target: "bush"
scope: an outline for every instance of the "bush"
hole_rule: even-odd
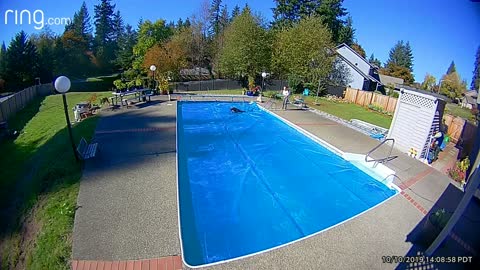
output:
[[[465,182],[466,172],[470,166],[470,162],[468,157],[467,157],[461,161],[457,162],[456,163],[455,167],[448,170],[448,174],[453,180],[462,184],[462,186]]]
[[[289,87],[293,92],[294,93],[299,94],[303,92],[304,87],[302,78],[296,75],[291,74],[288,78],[288,83]]]

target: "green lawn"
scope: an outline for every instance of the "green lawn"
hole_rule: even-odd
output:
[[[68,262],[71,258],[71,235],[73,227],[74,212],[81,174],[81,164],[75,162],[68,136],[61,95],[52,95],[44,98],[38,98],[9,121],[10,128],[21,130],[21,135],[14,141],[5,141],[0,144],[0,199],[1,209],[11,205],[13,199],[17,199],[17,204],[8,214],[9,220],[5,219],[1,220],[1,233],[7,236],[2,238],[1,263],[1,269],[21,268],[28,269],[69,269]],[[88,140],[92,137],[98,117],[91,117],[73,126],[74,137],[77,143],[82,136]],[[93,93],[67,93],[70,117],[74,120],[72,108],[77,102],[84,101],[91,97]],[[101,97],[112,95],[108,92],[96,92],[98,104]],[[25,231],[29,231],[29,236],[25,240]]]
[[[331,101],[323,99],[318,99],[319,106],[314,104],[315,98],[313,97],[307,97],[306,100],[308,106],[325,112],[346,120],[357,119],[388,129],[390,126],[392,120],[391,116],[386,115],[371,111],[364,107],[355,104],[345,103],[338,103]]]
[[[471,121],[475,122],[475,117],[472,113],[470,109],[464,108],[458,105],[459,104],[448,103],[447,105],[446,103],[445,113],[460,117],[465,119]]]

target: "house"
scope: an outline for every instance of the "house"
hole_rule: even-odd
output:
[[[347,85],[352,88],[369,91],[373,91],[377,90],[383,93],[385,92],[383,85],[380,80],[378,72],[378,67],[369,63],[369,62],[346,44],[340,44],[336,49],[337,57],[339,61],[344,67],[348,72],[349,80],[347,80],[351,82]]]
[[[464,93],[462,94],[463,96],[461,100],[461,104],[460,105],[465,108],[472,109],[472,108],[476,108],[477,104],[477,100],[478,94],[475,90],[471,90]]]
[[[385,86],[389,86],[394,88],[392,89],[401,89],[399,88],[403,85],[404,81],[402,78],[399,78],[381,74],[379,74],[380,82]]]

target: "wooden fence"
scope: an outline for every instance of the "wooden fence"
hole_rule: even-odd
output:
[[[344,99],[352,103],[358,104],[358,105],[367,107],[372,104],[381,108],[385,111],[388,112],[394,113],[396,106],[397,102],[397,98],[392,98],[394,97],[379,94],[369,91],[365,91],[349,88],[346,89],[346,90]]]
[[[0,100],[0,122],[4,122],[14,115],[19,111],[26,107],[35,97],[40,96],[45,96],[53,93],[53,88],[52,84],[45,84],[29,87],[16,93]]]

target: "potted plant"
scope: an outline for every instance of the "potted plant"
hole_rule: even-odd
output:
[[[422,239],[424,244],[429,245],[433,242],[443,229],[446,225],[452,214],[448,212],[443,208],[441,208],[430,214],[426,219],[424,225],[424,231]]]

